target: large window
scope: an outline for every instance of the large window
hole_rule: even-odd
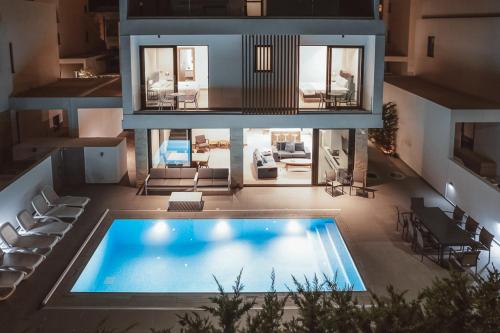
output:
[[[309,109],[339,109],[360,108],[361,104],[362,76],[362,60],[363,56],[361,47],[309,46],[300,46],[300,53],[299,84],[300,93],[299,102],[300,108]]]
[[[142,62],[141,85],[142,109],[165,111],[183,109],[193,109],[208,108],[208,46],[163,46],[161,47],[142,47],[141,52]]]

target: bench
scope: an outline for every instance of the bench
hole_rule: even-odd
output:
[[[226,188],[230,191],[230,176],[229,169],[225,168],[200,168],[198,171],[197,183],[195,189],[202,188],[222,187]]]
[[[195,189],[197,181],[197,173],[196,168],[152,168],[145,181],[145,194],[147,195],[150,190],[163,190],[184,188],[185,189]]]

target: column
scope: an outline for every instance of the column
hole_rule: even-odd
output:
[[[75,107],[71,106],[65,111],[67,111],[68,123],[69,136],[73,138],[78,138],[79,136],[79,126],[78,113],[78,109]]]
[[[135,146],[136,168],[136,187],[142,186],[149,172],[149,152],[148,154],[149,147],[147,129],[135,129]]]
[[[243,128],[230,128],[230,156],[231,178],[231,186],[234,188],[242,188],[244,183],[243,178]]]
[[[353,180],[358,183],[366,184],[366,176],[368,169],[368,129],[356,129],[355,134],[355,150],[354,163]]]

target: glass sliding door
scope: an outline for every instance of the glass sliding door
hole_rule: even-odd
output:
[[[362,49],[361,47],[341,47],[329,46],[327,54],[327,78],[326,85],[327,95],[325,99],[325,108],[339,108],[360,107],[361,103],[360,99],[361,95]]]
[[[300,46],[300,53],[299,76],[299,107],[302,109],[338,109],[361,108],[362,85],[363,48],[356,46]]]
[[[149,132],[149,143],[150,165],[153,167],[190,167],[191,165],[192,154],[191,149],[191,130],[187,129],[151,129]]]
[[[318,175],[317,184],[325,184],[326,173],[331,170],[335,170],[337,174],[344,171],[351,175],[354,167],[354,135],[351,135],[352,130],[346,129],[335,129],[327,130],[319,129],[318,160]]]
[[[174,97],[177,92],[177,55],[176,47],[163,46],[161,47],[141,47],[142,57],[142,84],[141,91],[143,108],[149,109],[168,110],[173,110],[177,109],[177,99]]]

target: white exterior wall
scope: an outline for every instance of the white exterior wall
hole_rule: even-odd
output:
[[[2,56],[0,77],[2,90],[0,101],[1,109],[5,109],[7,98],[12,91],[17,92],[49,83],[57,79],[59,74],[56,13],[55,4],[27,1],[0,0],[0,14],[1,18],[0,25],[0,55]],[[15,73],[11,74],[9,55],[9,41],[13,46],[13,50]]]
[[[7,222],[11,222],[15,227],[18,226],[16,217],[19,212],[24,209],[28,209],[29,212],[34,211],[31,207],[31,201],[34,196],[40,193],[41,189],[47,185],[53,186],[52,169],[52,158],[49,156],[14,182],[5,188],[0,193],[0,224]]]
[[[498,47],[500,40],[500,18],[481,18],[477,17],[457,18],[422,19],[422,15],[451,15],[455,14],[470,15],[485,13],[500,13],[500,0],[418,0],[419,8],[416,12],[415,59],[415,74],[433,82],[465,93],[482,97],[488,100],[500,101],[500,96],[498,92],[498,78],[500,74],[500,51]],[[434,58],[427,57],[427,36],[435,36],[435,54]]]
[[[86,183],[118,183],[127,172],[127,155],[126,140],[124,139],[120,144],[114,147],[84,147],[85,173]]]
[[[79,137],[116,137],[123,131],[122,124],[123,114],[122,109],[108,108],[104,108],[100,109],[78,109],[78,115]]]
[[[452,160],[452,154],[455,123],[464,121],[463,112],[448,109],[390,84],[384,83],[384,102],[393,102],[397,104],[399,119],[399,128],[397,142],[397,151],[403,161],[440,193],[453,203],[458,205],[494,234],[496,238],[500,239],[500,191],[477,176]],[[487,121],[487,117],[482,117],[478,109],[476,119]],[[473,115],[474,111],[467,113]]]
[[[451,130],[451,110],[392,85],[384,83],[384,102],[393,102],[397,104],[399,119],[399,129],[397,139],[397,151],[401,159],[433,186],[437,190],[444,194],[448,166],[450,154]]]

